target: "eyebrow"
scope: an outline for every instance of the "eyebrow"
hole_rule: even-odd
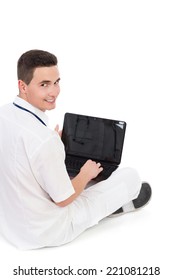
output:
[[[61,80],[60,77],[54,82],[59,82]]]
[[[38,84],[44,84],[42,83],[50,84],[52,82],[49,80],[43,80]],[[54,83],[61,81],[60,80],[60,78],[58,78]]]
[[[41,80],[43,81],[39,82],[39,84],[48,83],[52,82],[49,80]]]

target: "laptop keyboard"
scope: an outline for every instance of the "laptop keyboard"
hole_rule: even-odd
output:
[[[79,172],[81,168],[87,160],[88,159],[79,159],[67,157],[66,158],[65,162],[67,170],[70,174],[75,174],[76,176]],[[103,170],[97,177],[101,179],[102,180],[107,178],[111,175],[114,170],[116,170],[117,166],[113,165],[109,165],[104,163],[101,163],[101,165],[103,168]],[[101,178],[102,176],[102,179]]]
[[[75,172],[79,172],[81,167],[82,167],[87,160],[77,159],[73,158],[73,159],[69,157],[67,157],[65,161],[65,162],[67,169],[68,170],[72,170],[70,169],[77,171]]]

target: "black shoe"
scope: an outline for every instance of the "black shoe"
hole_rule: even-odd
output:
[[[140,192],[137,198],[133,200],[132,200],[131,204],[129,203],[126,205],[120,208],[111,215],[120,214],[121,214],[134,211],[139,209],[147,205],[150,200],[152,195],[152,191],[150,186],[147,182],[143,182],[142,185]]]

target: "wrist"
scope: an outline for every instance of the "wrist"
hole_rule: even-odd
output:
[[[78,174],[78,175],[83,183],[83,184],[87,185],[91,180],[92,179],[90,173],[85,170],[81,169],[79,173]]]

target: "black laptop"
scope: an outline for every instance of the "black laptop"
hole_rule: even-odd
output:
[[[66,113],[64,119],[62,135],[62,140],[64,144],[65,148],[66,155],[65,162],[68,173],[70,177],[74,177],[79,173],[80,169],[85,162],[89,159],[102,163],[103,171],[97,176],[96,180],[99,181],[107,179],[113,171],[117,169],[120,164],[123,148],[125,134],[126,128],[126,122],[122,121],[108,119],[97,117],[83,115],[71,113]]]

